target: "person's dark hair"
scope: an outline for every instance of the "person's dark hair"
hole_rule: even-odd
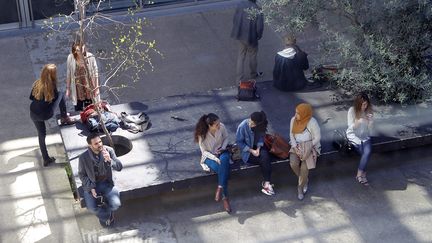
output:
[[[362,103],[367,101],[368,105],[365,111],[367,113],[371,113],[372,111],[372,105],[368,96],[366,93],[361,92],[355,97],[354,102],[354,106],[355,116],[358,120],[360,118],[362,110],[361,112]]]
[[[79,50],[84,51],[83,52],[83,55],[86,56],[86,51],[84,50],[85,51],[81,50],[83,49],[83,46],[80,41],[77,41],[72,43],[71,52],[73,55],[75,60],[78,60],[78,50]]]
[[[256,0],[248,0],[251,2],[256,3]]]
[[[95,133],[90,133],[87,137],[86,139],[88,144],[90,145],[91,144],[91,140],[97,137],[99,137],[99,134]]]
[[[259,132],[263,133],[267,131],[267,127],[268,123],[266,115],[264,111],[259,111],[261,112],[253,112],[250,116],[250,118],[255,124],[256,125],[254,129],[258,132]]]
[[[212,113],[211,113],[201,116],[196,125],[194,135],[194,140],[197,144],[198,143],[200,137],[203,141],[205,139],[210,125],[211,127],[215,122],[219,120],[219,118],[216,114]]]

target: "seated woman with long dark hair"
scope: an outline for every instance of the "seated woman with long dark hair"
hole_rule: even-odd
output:
[[[205,171],[209,171],[211,170],[218,174],[218,185],[215,194],[215,200],[219,202],[222,198],[224,208],[226,212],[231,213],[231,207],[228,198],[228,183],[230,168],[229,159],[230,161],[229,152],[225,150],[228,143],[228,138],[227,131],[223,123],[221,123],[219,118],[215,113],[210,113],[202,116],[197,122],[194,135],[194,140],[198,144],[202,154],[200,162]]]
[[[271,196],[275,195],[271,181],[271,176],[272,170],[271,163],[268,150],[264,147],[264,138],[268,123],[266,115],[264,111],[258,112],[253,112],[248,119],[243,120],[239,125],[237,129],[236,136],[236,141],[239,146],[241,151],[242,161],[247,164],[252,164],[259,165],[261,169],[263,180],[261,184],[261,191],[265,194]]]

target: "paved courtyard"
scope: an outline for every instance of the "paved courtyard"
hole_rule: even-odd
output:
[[[0,184],[0,242],[222,242],[303,242],[431,242],[432,201],[431,195],[432,169],[430,147],[392,153],[374,155],[370,169],[371,188],[364,188],[355,183],[353,176],[357,157],[325,165],[325,171],[312,175],[311,191],[303,202],[297,202],[295,195],[295,179],[286,167],[275,172],[276,196],[271,198],[264,196],[258,191],[259,175],[234,176],[230,182],[232,203],[235,211],[231,217],[223,212],[221,205],[211,200],[215,184],[206,184],[178,191],[168,192],[134,201],[125,201],[118,214],[118,224],[112,229],[102,229],[94,216],[79,208],[72,195],[64,167],[67,160],[58,128],[53,120],[49,121],[47,142],[50,153],[57,158],[57,163],[47,168],[42,167],[35,128],[29,117],[29,96],[31,85],[39,75],[40,68],[47,63],[56,63],[59,68],[59,86],[64,89],[65,65],[70,41],[68,33],[49,39],[43,33],[32,30],[18,30],[0,33],[0,53],[4,56],[0,60],[0,94],[3,101],[0,105]],[[158,41],[165,58],[155,59],[156,70],[146,75],[134,88],[122,91],[120,101],[107,97],[112,103],[155,100],[161,97],[181,95],[193,92],[201,92],[234,85],[234,67],[237,47],[235,42],[229,38],[233,5],[217,3],[211,7],[190,8],[152,15],[153,27],[147,31]],[[260,47],[259,64],[265,75],[261,81],[270,80],[275,52],[282,47],[280,37],[267,27]],[[403,132],[414,133],[420,132],[417,125],[431,122],[429,114],[430,104],[426,103],[411,107],[390,106],[385,113],[403,115],[406,108],[414,113],[418,119],[412,119]],[[316,50],[316,37],[313,31],[299,37],[299,43],[309,54],[312,66],[319,63],[319,54]],[[388,118],[388,125],[394,125],[394,121]],[[295,94],[300,98],[308,94]],[[89,48],[104,48],[96,45]]]

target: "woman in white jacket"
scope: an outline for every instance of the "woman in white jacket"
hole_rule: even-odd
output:
[[[370,135],[370,130],[372,129],[373,121],[373,113],[372,106],[370,102],[369,98],[366,94],[362,93],[357,95],[354,101],[354,106],[350,107],[348,111],[347,119],[348,127],[346,132],[348,140],[353,144],[357,151],[361,156],[356,176],[356,180],[361,184],[367,186],[369,185],[366,176],[366,167],[370,158],[372,150]]]
[[[75,111],[79,111],[83,110],[86,106],[92,103],[92,98],[94,98],[97,103],[100,99],[99,94],[99,90],[98,69],[96,59],[93,54],[85,51],[85,45],[81,45],[80,43],[73,43],[72,48],[72,53],[68,55],[67,62],[66,89],[66,97],[71,99],[75,107]],[[91,90],[89,85],[86,80],[87,72],[86,70],[88,70],[93,87],[93,90]]]
[[[293,171],[298,176],[298,199],[303,201],[304,195],[308,189],[308,178],[309,170],[316,167],[316,161],[321,149],[320,139],[321,137],[320,128],[316,119],[312,115],[312,108],[310,104],[302,103],[297,106],[295,116],[291,119],[290,126],[290,142],[291,146],[290,155],[290,165]]]

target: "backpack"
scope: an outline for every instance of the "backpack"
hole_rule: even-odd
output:
[[[349,154],[353,151],[354,151],[354,147],[353,145],[348,139],[345,131],[338,130],[334,130],[332,143],[333,147],[344,154],[348,155]]]
[[[80,116],[82,123],[86,123],[89,118],[95,115],[96,111],[95,110],[94,104],[89,104],[91,105],[86,106],[84,110],[80,112]],[[110,107],[108,103],[106,102],[101,102],[101,108],[105,111],[110,111]]]
[[[245,81],[240,81],[238,88],[237,100],[240,101],[252,101],[260,98],[258,94],[257,93],[256,81],[254,80],[247,80]]]

